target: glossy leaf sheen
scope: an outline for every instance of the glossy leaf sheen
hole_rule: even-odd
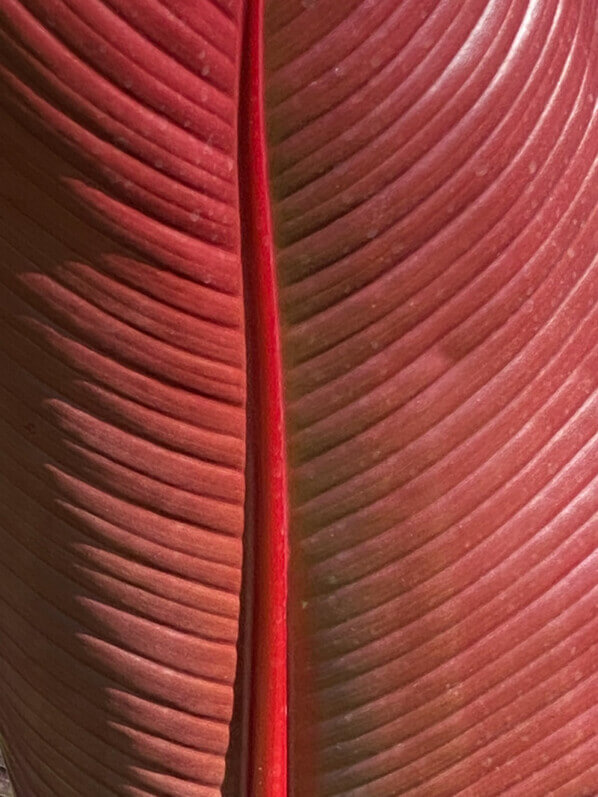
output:
[[[0,734],[17,797],[145,796],[366,797],[469,795],[592,797],[598,792],[598,577],[598,391],[598,33],[596,0],[278,0],[0,0],[0,172]]]

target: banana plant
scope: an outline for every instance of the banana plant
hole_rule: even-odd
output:
[[[598,777],[598,2],[584,0],[0,0],[0,737],[15,797],[450,797],[597,797]]]

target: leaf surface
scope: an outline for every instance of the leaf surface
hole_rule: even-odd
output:
[[[383,797],[397,795],[594,794],[596,790],[597,620],[596,616],[597,470],[597,124],[595,100],[598,81],[596,6],[593,2],[273,2],[266,15],[266,110],[269,128],[272,198],[284,347],[290,490],[290,794]]]
[[[0,586],[0,738],[17,797],[157,796],[354,797],[481,795],[592,797],[598,792],[597,442],[598,422],[598,36],[596,0],[138,0],[0,0]]]
[[[245,353],[237,171],[237,115],[242,3],[237,3],[75,2],[2,2],[2,173],[0,433],[2,655],[0,717],[11,772],[18,795],[208,795],[221,793],[232,712],[241,583],[245,447]]]

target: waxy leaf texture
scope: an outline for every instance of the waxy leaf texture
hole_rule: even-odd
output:
[[[597,797],[598,782],[598,0],[0,0],[0,741],[16,797],[493,797]]]

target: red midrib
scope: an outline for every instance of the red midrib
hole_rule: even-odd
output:
[[[263,0],[254,0],[247,8],[243,79],[241,93],[239,166],[243,220],[243,258],[245,275],[248,363],[248,442],[248,465],[246,530],[251,524],[254,549],[254,602],[252,648],[252,689],[249,711],[248,793],[256,797],[284,797],[287,793],[287,598],[288,540],[287,476],[280,325],[268,177],[263,93]]]

